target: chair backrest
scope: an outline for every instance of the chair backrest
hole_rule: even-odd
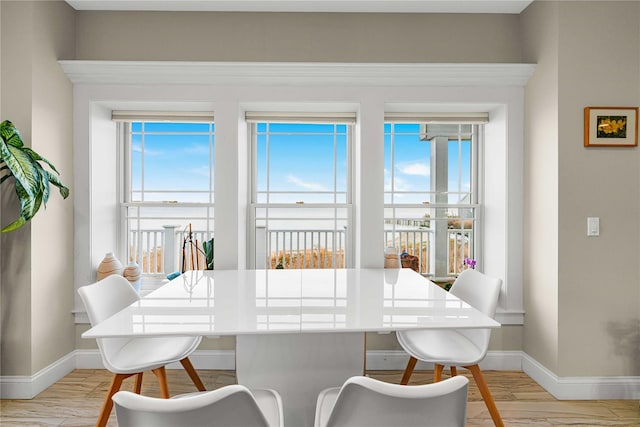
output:
[[[489,317],[494,317],[497,306],[502,284],[501,279],[488,276],[474,269],[466,269],[461,272],[450,289],[450,293],[459,298]]]
[[[367,377],[351,377],[341,388],[332,411],[327,419],[326,427],[356,426],[414,426],[465,427],[468,387],[468,379],[463,376],[456,376],[437,383],[415,386],[405,386],[383,382]]]
[[[456,296],[487,316],[494,318],[502,285],[501,279],[488,276],[474,269],[466,269],[461,272],[450,289],[450,293]],[[491,333],[491,329],[470,329],[459,331],[472,341],[478,348],[487,350]]]
[[[77,290],[83,302],[92,326],[94,326],[135,302],[139,300],[140,297],[133,287],[123,276],[113,274],[93,284],[84,286]],[[102,339],[97,339],[98,346],[101,352],[102,358],[107,369],[113,370],[110,357],[123,347],[130,339],[126,338],[104,338]]]
[[[201,393],[196,393],[172,399],[163,399],[139,395],[126,391],[120,391],[113,396],[116,409],[116,414],[119,427],[173,427],[177,426],[186,427],[215,426],[236,427],[270,427],[268,422],[250,391],[242,385],[230,385],[214,390]]]

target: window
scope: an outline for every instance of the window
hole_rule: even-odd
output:
[[[247,120],[250,124],[250,131],[252,159],[251,226],[250,234],[252,238],[250,264],[256,268],[343,268],[350,263],[352,206],[351,201],[351,153],[354,115],[302,117],[264,116],[257,113],[247,113]]]
[[[214,127],[212,113],[206,118],[168,115],[161,120],[154,116],[148,117],[114,112],[114,119],[119,121],[119,134],[124,141],[120,165],[122,169],[121,225],[126,259],[137,261],[148,280],[151,276],[163,277],[168,273],[184,269],[206,269],[205,255],[184,257],[183,239],[188,236],[201,250],[203,242],[213,237],[214,205],[213,159]]]
[[[482,125],[459,122],[452,120],[418,121],[414,118],[404,119],[397,117],[387,118],[384,126],[385,210],[385,243],[401,252],[417,256],[421,273],[438,280],[447,280],[457,275],[463,267],[464,258],[479,258],[477,240],[478,234],[478,150],[480,149]]]

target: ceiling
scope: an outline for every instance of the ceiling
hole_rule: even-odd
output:
[[[502,13],[519,14],[534,0],[66,0],[75,10],[110,10],[133,11],[230,11],[263,12],[363,12],[386,13]]]

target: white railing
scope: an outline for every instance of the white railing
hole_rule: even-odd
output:
[[[164,257],[164,249],[170,239],[165,239],[165,231],[159,230],[131,230],[128,237],[128,261],[135,261],[140,267],[144,274],[157,274],[166,272]]]
[[[279,268],[292,269],[315,268],[345,268],[346,230],[273,230],[257,229],[258,233],[264,234],[259,241],[264,242],[263,249],[257,248],[257,258],[265,261],[258,266],[262,268]],[[181,269],[182,251],[182,243],[187,231],[174,226],[168,226],[161,230],[134,230],[130,232],[128,245],[129,251],[129,259],[138,262],[144,275],[164,275]],[[394,246],[401,252],[406,252],[419,258],[419,273],[431,275],[433,234],[433,230],[419,229],[417,230],[384,230],[384,239],[387,246]],[[449,229],[448,271],[451,276],[455,276],[461,271],[464,258],[469,257],[472,252],[474,235],[472,229]],[[209,234],[205,231],[192,231],[193,242],[197,241],[199,249]]]
[[[163,230],[131,230],[128,237],[128,248],[129,252],[128,259],[138,263],[144,275],[165,275],[172,272],[181,270],[181,263],[183,256],[183,240],[190,232],[177,226],[165,226]],[[207,240],[207,231],[192,231],[192,240],[201,250],[203,241]],[[203,269],[206,264],[204,260],[204,255],[200,254],[197,264]],[[187,258],[187,265],[190,269],[191,261]]]
[[[345,268],[345,230],[266,230],[258,227],[257,233],[265,233],[266,253],[262,253],[258,247],[256,260],[266,259],[266,268],[300,269],[305,268]]]
[[[448,229],[449,239],[449,249],[448,266],[447,270],[450,276],[454,276],[461,272],[464,269],[463,262],[465,258],[473,258],[473,229]]]
[[[419,261],[419,272],[422,274],[429,274],[431,264],[429,255],[432,251],[431,246],[432,241],[431,237],[433,230],[419,229],[417,230],[384,230],[384,239],[386,247],[395,247],[399,253],[406,253],[418,257]]]

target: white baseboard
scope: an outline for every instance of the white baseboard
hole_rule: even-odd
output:
[[[549,370],[526,353],[522,353],[522,370],[555,397],[560,400],[596,400],[623,399],[636,400],[640,399],[640,377],[636,376],[600,377],[559,377]]]
[[[489,352],[480,365],[483,370],[522,370],[559,400],[571,400],[640,399],[640,377],[559,377],[522,351]],[[32,376],[0,376],[0,399],[31,399],[74,369],[104,369],[99,350],[94,350],[75,350]],[[195,369],[208,369],[231,370],[235,369],[235,352],[231,350],[197,350],[190,357]],[[367,351],[366,364],[367,370],[404,370],[408,359],[407,354],[401,350],[391,351]],[[420,362],[415,369],[433,369],[432,365]],[[167,369],[183,369],[179,363],[168,365]]]
[[[60,359],[31,376],[0,376],[0,399],[31,399],[41,392],[72,371],[76,368],[75,351],[66,355]]]

